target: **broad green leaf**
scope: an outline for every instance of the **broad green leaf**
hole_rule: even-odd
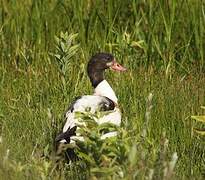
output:
[[[58,54],[53,55],[59,60],[61,59],[61,56]]]
[[[68,53],[66,57],[68,59],[69,59],[74,56],[80,45],[78,44],[76,45],[74,45],[68,49]]]
[[[65,52],[65,44],[62,42],[60,42],[60,46],[62,51]]]
[[[78,33],[72,33],[68,36],[68,40],[72,41],[73,40],[78,36]]]

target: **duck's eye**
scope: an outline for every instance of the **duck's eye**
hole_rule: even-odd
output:
[[[110,61],[110,58],[109,57],[105,57],[104,60],[106,61]]]

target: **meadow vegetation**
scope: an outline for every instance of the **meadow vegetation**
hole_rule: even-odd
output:
[[[193,127],[204,128],[204,124],[194,121],[191,116],[197,117],[205,113],[201,106],[205,106],[205,2],[201,0],[145,0],[67,0],[63,1],[59,0],[0,0],[0,179],[106,179],[205,179],[205,145],[204,136],[200,136],[193,131]],[[101,128],[117,128],[108,126],[98,127],[92,121],[93,117],[88,114],[81,116],[89,119],[91,132],[85,128],[82,133],[91,133],[85,144],[79,144],[80,149],[76,150],[82,160],[71,164],[66,164],[63,160],[57,164],[54,149],[54,140],[64,124],[63,114],[74,98],[83,94],[92,94],[92,88],[86,73],[86,65],[91,55],[101,51],[113,53],[118,61],[128,69],[127,73],[120,74],[106,71],[106,79],[110,82],[118,97],[123,116],[122,125],[118,130],[120,133],[118,137],[104,141],[99,140]]]

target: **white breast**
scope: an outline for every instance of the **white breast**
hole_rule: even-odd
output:
[[[102,82],[98,84],[99,85],[95,88],[94,93],[94,95],[103,96],[104,96],[110,99],[116,104],[119,102],[117,102],[118,100],[113,90],[109,84],[106,80],[103,80]]]
[[[99,85],[95,88],[94,93],[94,95],[103,96],[104,96],[110,99],[116,104],[118,104],[118,100],[115,94],[115,93],[109,84],[106,80],[103,80],[102,82],[98,84]],[[104,116],[98,120],[98,124],[108,123],[112,123],[118,126],[120,126],[121,120],[121,114],[119,108],[115,108],[114,111]]]

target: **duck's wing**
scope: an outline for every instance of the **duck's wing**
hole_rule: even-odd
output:
[[[104,111],[113,110],[115,107],[115,105],[113,101],[108,98],[104,96],[92,95],[85,95],[87,96],[82,96],[77,98],[71,105],[68,110],[68,111],[70,110],[72,112],[78,111],[83,112],[87,110],[88,109],[92,112],[100,111]]]
[[[77,119],[75,117],[75,112],[86,112],[88,109],[91,113],[95,113],[97,111],[110,111],[115,109],[115,103],[111,100],[108,98],[103,96],[87,95],[86,96],[82,96],[77,98],[69,107],[65,115],[66,122],[63,128],[63,132],[56,137],[56,142],[70,143],[70,137],[76,135],[75,130],[76,132],[76,123],[79,123]]]

